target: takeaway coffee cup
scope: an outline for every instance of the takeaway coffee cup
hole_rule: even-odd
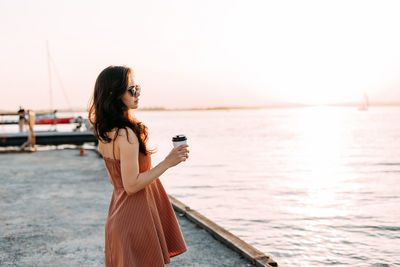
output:
[[[187,139],[185,135],[181,134],[182,135],[177,135],[172,138],[172,140],[174,148],[175,148],[181,145],[187,144]]]

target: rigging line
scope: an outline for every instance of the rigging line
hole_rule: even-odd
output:
[[[70,110],[73,111],[71,103],[65,89],[61,79],[59,73],[57,69],[54,61],[52,57],[49,55],[50,60],[53,66],[54,70],[55,73],[58,81],[62,90],[64,97],[66,100]]]

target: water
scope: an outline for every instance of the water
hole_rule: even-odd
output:
[[[168,193],[169,193],[276,260],[280,266],[324,266],[328,265],[371,266],[400,266],[400,123],[400,107],[374,107],[367,111],[360,111],[355,108],[328,107],[251,110],[189,111],[171,112],[153,111],[135,111],[136,117],[149,126],[149,147],[159,149],[152,157],[154,166],[164,159],[172,148],[171,136],[182,133],[187,135],[190,148],[190,158],[185,162],[169,170],[160,177]]]
[[[158,164],[172,148],[171,137],[176,134],[186,133],[190,146],[190,156],[189,160],[167,171],[161,179],[168,192],[276,260],[280,266],[312,266],[339,265],[362,266],[387,266],[400,265],[400,138],[400,107],[371,108],[368,112],[346,107],[313,107],[308,108],[220,111],[158,112],[137,111],[135,115],[149,127],[149,146],[159,150],[153,157],[153,165]]]

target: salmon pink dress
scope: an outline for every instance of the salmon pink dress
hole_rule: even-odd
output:
[[[161,267],[170,262],[170,258],[179,255],[187,250],[186,245],[173,209],[165,190],[161,182],[158,178],[143,189],[135,193],[128,196],[123,187],[121,175],[120,160],[114,159],[104,157],[105,164],[114,187],[109,208],[108,215],[105,226],[105,265],[108,267]],[[139,172],[147,172],[151,167],[151,154],[145,155],[139,152]]]

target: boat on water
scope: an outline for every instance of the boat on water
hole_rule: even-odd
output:
[[[362,104],[358,107],[358,110],[363,111],[367,111],[369,107],[369,101],[368,97],[366,93],[364,93],[364,96]]]
[[[52,114],[39,114],[35,116],[35,125],[42,125],[63,124],[70,124],[76,122],[77,118],[73,117],[64,117],[66,116],[60,117],[56,117]],[[20,120],[12,119],[10,120],[1,120],[0,123],[2,125],[9,125],[18,124]],[[1,113],[0,116],[11,116],[16,115],[15,113]],[[28,117],[24,116],[24,121],[29,121]]]
[[[93,143],[97,144],[97,140],[93,133],[88,119],[84,119],[80,116],[75,117],[70,115],[57,117],[57,110],[53,108],[53,100],[52,69],[54,69],[61,87],[63,91],[65,99],[72,110],[67,94],[62,85],[60,76],[55,68],[55,64],[51,57],[48,41],[46,44],[47,50],[47,55],[49,78],[49,93],[50,107],[48,112],[35,113],[33,110],[26,110],[20,106],[17,112],[0,113],[0,125],[10,129],[13,127],[4,126],[16,124],[19,126],[19,132],[0,132],[0,147],[18,147],[16,151],[22,151],[26,149],[32,151],[36,150],[35,145],[76,145],[81,146],[85,143]],[[71,131],[57,131],[57,124],[71,124]],[[38,131],[44,127],[35,127],[35,125],[49,125],[48,131]],[[28,130],[25,126],[29,126]]]
[[[51,115],[41,114],[43,115],[36,115],[35,120],[35,124],[69,124],[74,122],[75,120],[75,118],[71,117],[62,117],[56,118],[55,116]]]
[[[80,116],[76,117],[68,116],[58,118],[55,112],[35,115],[33,111],[29,110],[24,116],[21,116],[21,112],[17,113],[1,113],[0,117],[7,116],[5,117],[19,116],[19,120],[13,119],[6,121],[0,119],[0,124],[4,125],[21,124],[26,127],[29,126],[28,131],[20,127],[20,132],[0,132],[0,147],[19,147],[19,150],[23,150],[27,147],[30,147],[34,149],[35,145],[74,145],[81,146],[86,143],[92,143],[97,144],[97,140],[92,131],[91,126],[87,119],[84,119]],[[56,124],[71,124],[71,131],[57,131]],[[34,126],[37,125],[48,125],[52,127],[52,130],[42,131],[37,131]]]

